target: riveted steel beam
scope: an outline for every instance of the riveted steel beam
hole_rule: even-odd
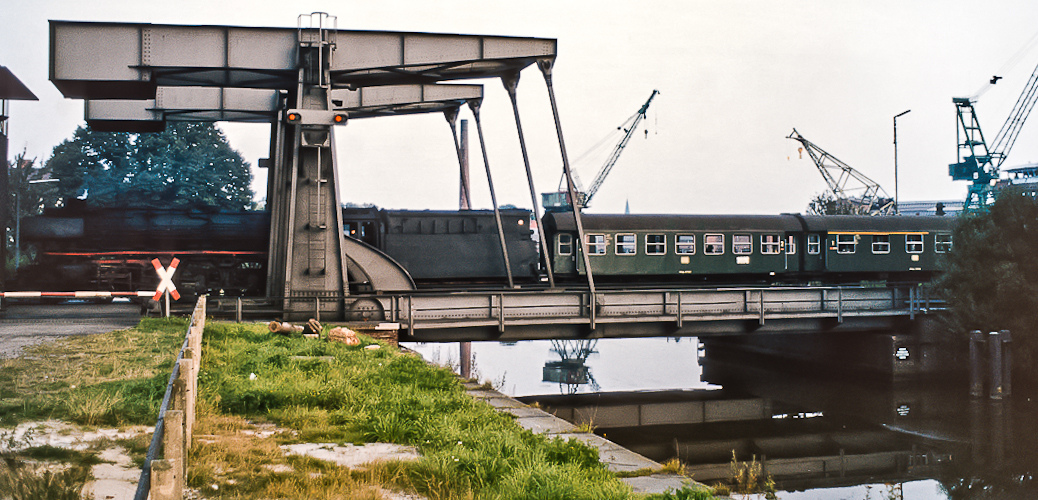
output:
[[[250,89],[207,87],[157,87],[155,99],[137,100],[108,99],[85,101],[85,118],[93,129],[101,131],[148,132],[164,130],[166,121],[226,121],[268,123],[276,118],[279,110],[281,91],[274,89]],[[455,85],[415,84],[368,87],[354,90],[340,89],[332,91],[333,111],[345,113],[351,118],[362,118],[436,112],[458,108],[468,103],[481,101],[483,94],[482,85]]]
[[[298,30],[294,28],[159,25],[138,23],[108,23],[51,21],[50,79],[65,97],[88,99],[153,99],[159,86],[263,88],[294,90],[298,79]],[[369,31],[338,31],[336,56],[329,64],[330,85],[334,88],[357,88],[366,86],[423,83],[451,80],[492,77],[522,69],[540,59],[556,57],[556,39]]]

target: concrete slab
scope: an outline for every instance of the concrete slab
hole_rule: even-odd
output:
[[[692,483],[690,479],[680,476],[672,474],[655,474],[650,476],[623,478],[622,481],[631,486],[634,493],[646,494],[659,493],[663,493],[669,490],[678,490],[687,484]]]
[[[523,407],[521,408],[500,408],[500,410],[511,414],[519,418],[526,417],[536,417],[551,416],[542,410],[530,407]]]

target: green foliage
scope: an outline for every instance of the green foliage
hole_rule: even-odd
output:
[[[712,500],[716,498],[713,494],[710,489],[702,486],[697,486],[687,485],[677,490],[669,490],[660,494],[652,494],[645,497],[645,500]]]
[[[211,123],[178,122],[169,124],[164,132],[144,134],[96,132],[80,126],[72,138],[56,146],[46,167],[59,179],[58,190],[66,199],[83,198],[90,205],[112,207],[147,207],[170,208],[185,207],[239,210],[251,208],[253,193],[250,188],[251,176],[248,165],[239,153],[231,148],[222,132]]]
[[[945,268],[939,286],[948,302],[952,329],[964,335],[973,330],[987,332],[1007,329],[1012,331],[1016,367],[1035,367],[1034,361],[1038,360],[1038,317],[1033,312],[1038,309],[1038,248],[1038,199],[1017,192],[1007,191],[1002,193],[988,212],[963,216],[953,235],[954,249],[947,256]]]

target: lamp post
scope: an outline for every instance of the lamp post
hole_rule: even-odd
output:
[[[16,274],[20,266],[20,221],[21,217],[20,208],[20,195],[21,189],[17,189],[15,192],[15,210],[16,214],[15,219],[15,251],[14,268]],[[60,179],[40,179],[36,180],[31,180],[27,181],[27,184],[36,184],[43,183],[58,182]]]
[[[909,109],[898,114],[893,117],[893,133],[894,155],[894,166],[895,188],[895,193],[894,204],[895,214],[900,214],[899,210],[898,195],[898,165],[897,142],[897,118],[910,112],[912,110]]]

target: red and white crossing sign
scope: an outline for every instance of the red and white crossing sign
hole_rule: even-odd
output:
[[[168,291],[174,300],[179,300],[180,295],[172,281],[172,277],[180,261],[175,256],[168,268],[163,268],[158,258],[153,259],[152,263],[161,280],[152,299],[157,301],[161,298],[163,293]]]

